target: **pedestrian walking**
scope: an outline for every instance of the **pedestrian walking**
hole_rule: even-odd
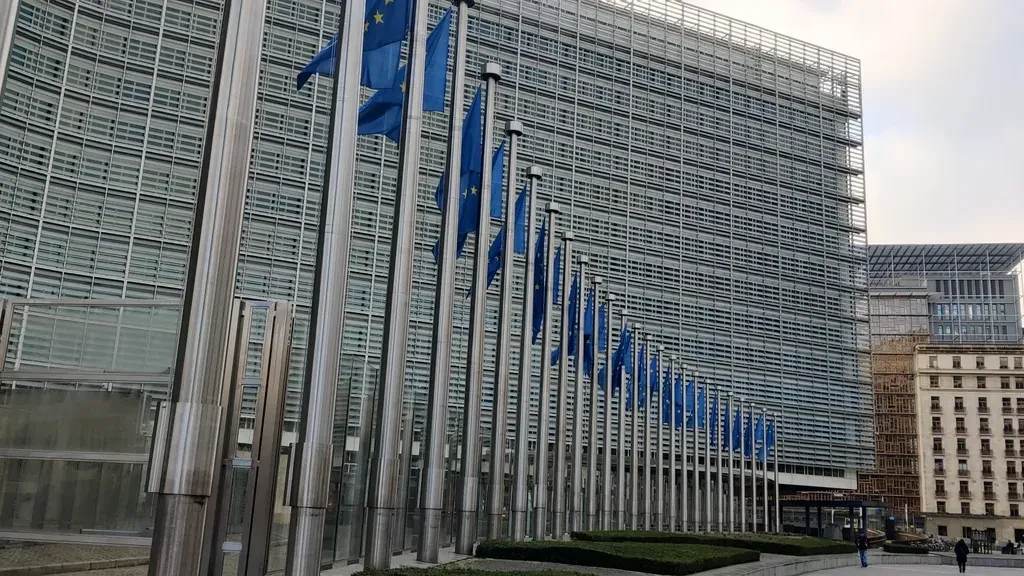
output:
[[[858,549],[862,567],[868,567],[867,553],[869,546],[869,542],[866,535],[866,531],[862,530],[856,537],[855,542]]]
[[[967,558],[969,552],[969,548],[963,539],[960,539],[954,548],[954,551],[959,569],[959,573],[965,573]]]

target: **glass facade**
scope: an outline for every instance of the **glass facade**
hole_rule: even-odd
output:
[[[540,165],[546,174],[537,202],[555,199],[570,209],[559,224],[583,236],[594,269],[668,350],[677,353],[709,383],[730,387],[758,403],[781,408],[800,434],[784,434],[783,462],[834,471],[862,468],[873,462],[859,61],[686,4],[500,0],[472,9],[469,30],[467,96],[477,87],[476,70],[494,60],[504,69],[497,96],[496,127],[515,117],[525,123],[519,166]],[[213,0],[22,0],[0,112],[0,294],[12,297],[181,298],[219,33],[221,3]],[[295,72],[334,35],[339,9],[335,0],[268,0],[250,177],[238,262],[237,295],[244,298],[298,302],[284,440],[293,441],[298,415],[327,137],[331,80],[320,76],[296,92]],[[339,501],[333,555],[339,559],[358,553],[359,496],[379,362],[397,162],[397,148],[380,136],[359,140],[349,285],[336,412],[336,491]],[[444,160],[447,112],[425,114],[405,398],[414,415],[413,469],[403,479],[414,503],[426,394],[436,268],[430,253],[440,225],[432,195]],[[456,442],[467,348],[469,260],[458,265],[449,426]],[[489,425],[497,318],[498,290],[490,290],[485,360],[484,427]],[[519,329],[522,273],[514,280],[513,332]],[[429,20],[437,22],[444,6],[435,3]],[[509,412],[520,409],[513,389]]]

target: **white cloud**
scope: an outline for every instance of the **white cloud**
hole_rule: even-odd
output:
[[[987,242],[1024,241],[1024,194],[1018,174],[1024,172],[1024,11],[1024,2],[1011,0],[689,0],[693,3],[759,26],[856,57],[862,62],[869,239],[872,243]]]

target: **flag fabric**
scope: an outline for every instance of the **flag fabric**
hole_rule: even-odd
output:
[[[458,216],[457,246],[456,259],[461,257],[469,233],[462,228],[468,227],[466,213],[467,196],[478,194],[482,174],[481,117],[481,90],[478,88],[464,119],[462,130],[462,155],[460,167],[460,192]],[[435,192],[435,199],[439,212],[444,213],[447,174],[443,172]],[[439,260],[440,248],[439,241],[434,244],[433,252],[435,263]],[[471,228],[475,229],[475,218]]]
[[[716,446],[721,429],[719,425],[719,395],[715,394],[712,399],[710,409],[710,420],[708,428],[711,434],[711,445]]]
[[[622,368],[626,366],[627,358],[631,355],[629,354],[631,337],[628,329],[628,325],[622,327],[620,334],[619,344],[612,356],[612,394],[621,393],[622,383]],[[605,379],[604,375],[599,372],[599,382],[603,383]],[[606,366],[601,370],[606,370],[610,367]]]
[[[477,232],[479,224],[479,216],[482,191],[482,172],[478,173],[474,172],[468,190],[463,193],[463,199],[460,206],[459,223],[459,237]],[[495,198],[495,184],[497,187],[498,207],[500,218],[501,203],[500,199],[504,168],[505,145],[503,141],[492,155],[492,176],[490,201],[493,205]]]
[[[724,446],[728,451],[732,446],[732,439],[731,441],[732,431],[731,414],[728,413],[728,404],[726,404],[722,419],[722,438]]]
[[[589,378],[593,371],[594,359],[592,350],[594,318],[594,291],[592,289],[587,292],[587,296],[584,309],[583,344],[583,364],[584,374]]]
[[[740,452],[742,445],[742,414],[740,409],[738,406],[734,414],[732,429],[732,448],[734,452]]]
[[[663,378],[661,388],[661,408],[662,424],[667,425],[672,425],[674,413],[674,407],[672,403],[671,391],[674,384],[670,368],[666,368],[663,372]]]
[[[706,386],[700,387],[697,399],[697,404],[696,408],[697,414],[697,425],[700,429],[704,429],[707,424],[706,408],[707,404],[706,393]]]
[[[544,219],[538,232],[538,237],[535,245],[533,289],[534,288],[532,322],[532,343],[535,344],[544,324],[546,307],[544,301],[545,292],[546,238],[546,220]]]
[[[756,448],[757,457],[758,461],[764,462],[765,456],[764,450],[765,446],[763,441],[765,432],[764,421],[764,417],[762,413],[758,418],[754,427],[754,439],[753,441]]]
[[[775,449],[776,435],[776,423],[775,418],[769,422],[766,435],[767,435],[767,446],[771,453],[774,453]]]
[[[381,134],[397,143],[400,137],[406,73],[404,64],[397,72],[397,80],[392,84],[377,91],[359,108],[358,123],[358,135]],[[446,89],[446,76],[451,17],[451,10],[448,10],[428,37],[426,43],[425,83],[423,101],[423,111],[432,112],[443,111]],[[395,3],[403,0],[391,0]]]
[[[684,407],[686,402],[683,389],[683,383],[682,374],[677,374],[673,385],[675,389],[675,400],[674,413],[675,417],[674,426],[676,429],[681,428],[685,420],[684,417]]]
[[[556,304],[560,303],[560,291],[561,269],[561,259],[562,255],[561,246],[557,247],[554,260],[553,289],[553,297],[552,302]]]
[[[696,421],[695,417],[696,407],[696,387],[694,382],[692,379],[686,383],[685,396],[686,428],[695,428]]]
[[[514,250],[516,254],[525,255],[527,251],[527,237],[529,224],[527,216],[526,203],[528,196],[528,187],[525,183],[518,197],[515,204]]]
[[[660,389],[660,375],[661,377],[658,354],[651,352],[650,367],[648,374],[649,387],[652,398],[656,399]]]
[[[648,366],[646,345],[641,345],[639,351],[637,371],[638,395],[638,407],[640,411],[645,411],[647,407],[647,391],[648,385],[647,370]]]
[[[503,226],[491,243],[488,253],[488,267],[487,286],[489,287],[500,269],[504,259],[505,235],[505,227]],[[525,201],[526,189],[525,185],[523,190],[520,194],[515,203],[514,221],[513,222],[516,236],[518,237],[522,228],[522,234],[525,238]],[[515,253],[524,254],[526,249],[524,243],[521,252],[516,245]]]
[[[568,307],[569,305],[567,332],[568,358],[575,358],[576,354],[578,339],[577,333],[578,297],[579,280],[578,273],[575,272],[568,298]],[[552,366],[558,366],[560,359],[560,345],[552,354]]]
[[[391,88],[396,82],[396,78],[403,78],[398,72],[401,51],[401,43],[407,35],[411,20],[411,2],[407,0],[372,0],[366,4],[364,15],[361,75],[360,85],[373,89]],[[297,89],[301,89],[313,74],[333,75],[335,67],[336,36],[319,52],[313,58],[297,75]]]
[[[751,420],[751,416],[749,413],[744,415],[744,430],[743,453],[743,457],[751,457],[753,454],[753,428]]]

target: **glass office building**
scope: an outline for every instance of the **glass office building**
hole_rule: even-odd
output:
[[[537,202],[555,199],[569,208],[559,224],[580,234],[594,270],[626,301],[627,312],[709,383],[727,387],[786,415],[783,455],[786,470],[820,486],[873,464],[861,110],[860,63],[855,59],[682,3],[533,0],[498,0],[472,9],[469,31],[467,96],[478,85],[475,72],[488,60],[502,64],[496,127],[515,116],[525,123],[517,187],[528,165],[541,165],[546,175]],[[223,6],[215,0],[21,0],[0,106],[0,295],[15,298],[179,299],[183,291]],[[327,136],[331,79],[318,77],[296,92],[295,74],[336,30],[339,4],[334,0],[268,0],[250,177],[238,263],[237,295],[245,299],[298,301],[285,434],[291,442],[297,422]],[[359,138],[352,248],[336,421],[339,491],[356,493],[366,428],[379,363],[397,160],[396,147],[379,136]],[[447,112],[425,114],[406,388],[417,444],[424,419],[436,267],[430,253],[440,225],[432,195],[443,166]],[[458,267],[450,417],[453,438],[457,437],[467,343],[469,258]],[[8,350],[8,365],[77,366],[83,352],[43,344],[81,326],[70,321],[50,323],[50,339],[26,337]],[[171,366],[176,319],[172,313],[146,325],[157,337],[122,361]],[[484,406],[487,427],[497,320],[497,289],[489,297]],[[523,291],[521,271],[515,278],[515,300]],[[436,3],[429,19],[437,22],[444,7]],[[513,331],[519,331],[519,306],[514,306]],[[519,409],[514,390],[510,410]]]

